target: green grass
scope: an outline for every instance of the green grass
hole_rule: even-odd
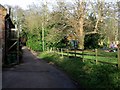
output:
[[[82,86],[86,88],[105,88],[109,90],[109,88],[115,89],[119,87],[120,89],[120,80],[119,75],[120,77],[120,71],[115,67],[117,66],[105,64],[97,64],[97,65],[92,63],[88,61],[86,62],[82,62],[82,61],[80,57],[78,58],[73,58],[65,57],[65,55],[62,59],[61,56],[61,55],[57,53],[51,52],[44,52],[40,54],[39,57],[47,61],[47,62],[51,62],[53,63],[63,70],[74,80],[80,84],[80,86]]]
[[[97,55],[98,53],[97,60],[99,61],[106,62],[110,63],[117,64],[117,52],[106,52],[102,50],[98,50],[98,51]],[[95,61],[96,59],[95,52],[94,52],[91,50],[85,50],[84,53],[84,60],[88,61],[87,60]],[[78,51],[76,53],[77,58],[78,57],[82,57],[82,52]],[[75,56],[75,52],[74,51],[70,51],[69,54],[69,56]],[[67,56],[67,53],[66,52],[62,53]],[[61,54],[60,52],[59,54]]]
[[[98,56],[97,60],[98,58],[98,62],[99,61],[109,62],[115,64],[117,64],[117,58],[113,57],[109,58],[111,57],[102,57]],[[93,56],[84,56],[84,59],[88,60],[87,59],[95,60],[95,57]]]

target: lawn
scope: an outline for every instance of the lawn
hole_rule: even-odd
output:
[[[117,56],[117,52],[106,52],[103,50],[98,50],[97,56],[97,60],[103,62],[107,62],[113,64],[117,64],[117,59],[118,61]],[[85,50],[84,53],[84,60],[86,61],[90,60],[88,61],[95,61],[96,59],[96,52],[91,50]],[[66,56],[75,56],[75,51],[69,51],[69,53],[65,52],[63,52],[63,55]],[[82,51],[76,51],[76,57],[82,57]],[[60,51],[59,54],[62,54]]]

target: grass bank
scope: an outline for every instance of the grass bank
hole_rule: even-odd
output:
[[[88,61],[86,62],[82,62],[81,58],[75,58],[63,57],[63,58],[58,54],[54,52],[44,52],[40,54],[39,57],[47,61],[47,62],[51,62],[53,63],[66,72],[71,78],[77,82],[82,86],[86,88],[104,88],[108,89],[111,88],[113,89],[120,88],[120,70],[118,70],[115,66],[111,65],[103,64],[97,64],[97,65],[92,63]]]

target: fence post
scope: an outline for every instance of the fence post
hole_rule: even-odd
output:
[[[120,42],[118,45],[118,69],[120,69]]]
[[[50,52],[52,52],[52,46],[50,49]]]
[[[50,47],[48,47],[49,53],[50,51]]]
[[[99,50],[95,49],[95,53],[96,61],[96,65],[98,62],[98,51]]]
[[[120,48],[118,48],[118,67],[120,70]]]
[[[57,52],[59,55],[59,49],[57,47]]]
[[[75,59],[76,57],[76,48],[74,54],[75,52]]]
[[[53,46],[52,48],[52,53],[53,51]]]
[[[82,60],[84,63],[84,48],[82,51]]]
[[[55,54],[55,47],[53,47],[53,51]]]
[[[47,47],[47,51],[49,52],[49,47]]]
[[[67,56],[69,56],[68,49],[67,50]]]
[[[55,47],[54,51],[55,49],[55,53],[57,53],[57,49]]]
[[[48,47],[49,51],[50,53],[50,47]]]
[[[61,51],[62,57],[63,59],[63,49],[61,47]]]

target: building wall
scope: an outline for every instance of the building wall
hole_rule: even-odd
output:
[[[5,35],[4,36],[5,32],[5,22],[4,24],[5,20],[5,17],[7,13],[7,9],[5,8],[1,5],[0,6],[0,48],[2,48],[2,45],[4,41]]]
[[[5,8],[0,4],[0,60],[1,62],[0,63],[1,65],[4,58],[5,52],[4,53],[5,50],[5,46],[4,48],[5,44],[5,17],[7,13],[7,9]]]

